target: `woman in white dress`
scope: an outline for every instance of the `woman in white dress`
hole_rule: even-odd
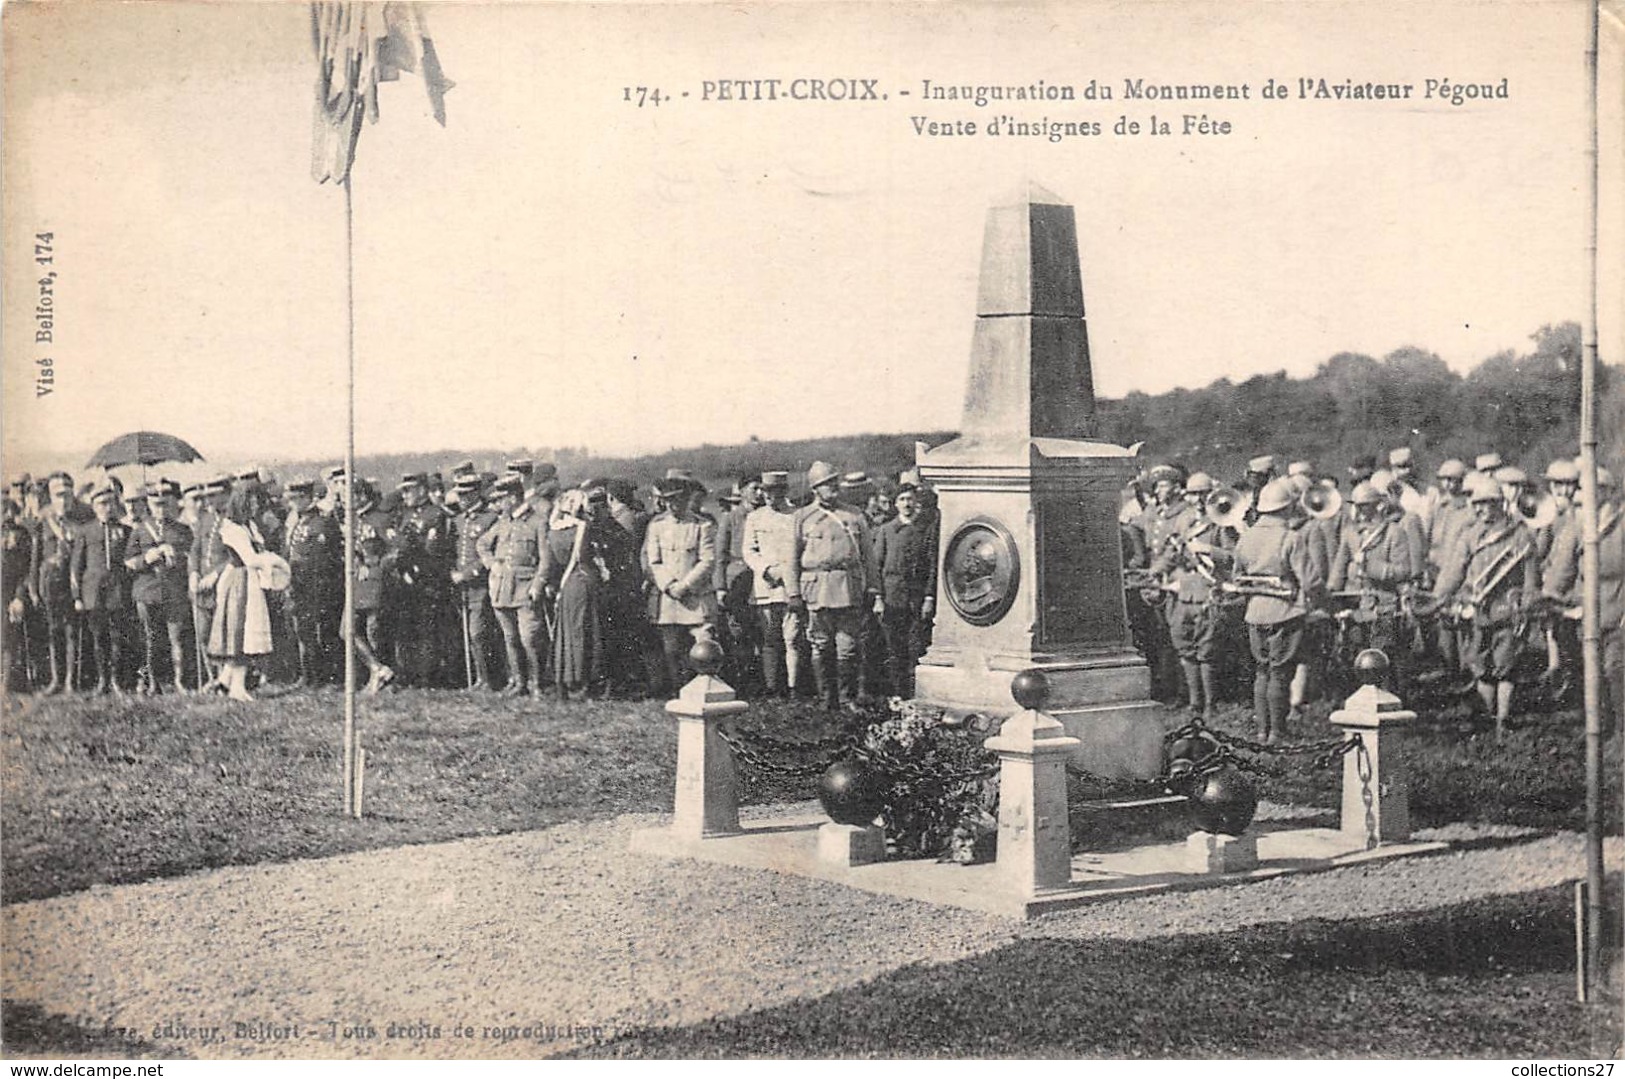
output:
[[[230,497],[218,532],[227,552],[227,564],[222,567],[216,585],[216,601],[209,639],[209,655],[222,663],[219,678],[233,700],[253,700],[246,687],[247,668],[254,658],[272,653],[272,638],[268,604],[252,570],[263,560],[265,545],[254,520],[259,516],[256,496],[248,491],[237,491]]]

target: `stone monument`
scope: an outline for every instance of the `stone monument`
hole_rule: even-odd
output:
[[[1131,644],[1126,613],[1117,515],[1120,491],[1136,470],[1134,451],[1094,440],[1094,396],[1073,208],[1035,184],[987,213],[971,361],[960,438],[916,455],[920,474],[938,493],[941,518],[937,612],[933,643],[916,667],[917,696],[956,711],[1002,712],[1013,673],[1033,669],[1043,673],[1050,687],[1048,710],[1080,744],[1073,754],[1078,765],[1100,775],[1154,777],[1162,766],[1163,711],[1150,698],[1149,669]]]

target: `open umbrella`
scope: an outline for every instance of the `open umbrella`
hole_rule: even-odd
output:
[[[124,465],[137,464],[145,466],[166,462],[188,463],[203,460],[202,455],[188,443],[171,435],[148,431],[138,431],[123,435],[101,446],[87,463],[87,467],[115,468]]]

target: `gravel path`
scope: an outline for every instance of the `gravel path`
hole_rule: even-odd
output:
[[[5,994],[96,1028],[123,1027],[143,1039],[199,1057],[537,1057],[648,1025],[683,1024],[831,992],[908,964],[954,961],[1023,937],[1144,937],[1229,930],[1240,926],[1315,917],[1366,917],[1545,887],[1583,876],[1582,838],[1571,834],[1532,838],[1513,829],[1457,826],[1420,835],[1476,843],[1475,849],[1222,888],[1102,904],[1026,923],[884,897],[769,872],[646,858],[628,853],[629,834],[659,818],[632,816],[590,824],[270,866],[244,867],[9,906],[3,912]],[[1611,839],[1608,860],[1617,868],[1621,846]]]

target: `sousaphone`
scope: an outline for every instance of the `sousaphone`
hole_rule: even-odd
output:
[[[1245,517],[1248,507],[1247,497],[1235,488],[1221,485],[1208,494],[1204,504],[1206,516],[1213,522],[1221,527],[1227,527],[1239,530],[1245,528]]]
[[[1523,491],[1509,503],[1509,507],[1514,515],[1532,530],[1538,530],[1549,526],[1556,520],[1559,510],[1556,500],[1549,494],[1542,495],[1527,491]]]
[[[1336,517],[1342,508],[1344,500],[1339,490],[1332,484],[1325,481],[1311,484],[1301,495],[1299,501],[1300,506],[1307,515],[1316,519],[1327,520]]]

